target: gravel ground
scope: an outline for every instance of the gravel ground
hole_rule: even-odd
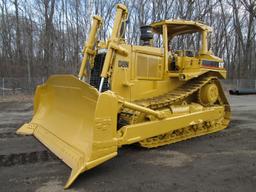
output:
[[[151,150],[143,149],[133,145],[125,147],[119,150],[119,155],[115,158],[79,176],[79,177],[68,191],[157,191],[222,192],[226,191],[229,192],[252,192],[256,191],[256,95],[249,96],[233,96],[229,97],[232,108],[232,120],[229,128],[220,132]],[[40,143],[31,136],[17,136],[14,131],[24,122],[29,121],[32,115],[32,101],[28,99],[18,101],[8,99],[0,101],[0,191],[63,191],[63,187],[70,173],[70,169],[50,152]]]

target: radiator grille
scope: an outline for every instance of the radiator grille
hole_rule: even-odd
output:
[[[145,55],[146,54],[137,54],[137,77],[140,79],[160,79],[162,76],[162,57]]]

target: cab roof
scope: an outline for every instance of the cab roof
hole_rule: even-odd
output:
[[[152,23],[150,26],[152,27],[154,32],[157,33],[162,34],[162,26],[166,24],[168,29],[168,36],[174,36],[179,35],[192,33],[204,31],[212,32],[212,28],[208,26],[201,22],[188,20],[163,20],[161,21]]]

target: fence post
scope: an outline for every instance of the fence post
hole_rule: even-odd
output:
[[[4,85],[5,87],[4,82],[4,76],[2,79],[2,96],[4,97],[5,96],[4,91]]]

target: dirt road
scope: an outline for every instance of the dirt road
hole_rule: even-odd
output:
[[[118,156],[110,161],[83,174],[79,177],[68,191],[125,191],[167,191],[182,192],[186,191],[193,192],[231,192],[252,192],[256,191],[256,96],[233,96],[229,98],[232,108],[232,120],[228,129],[214,134],[193,139],[152,150],[143,149],[135,146],[128,146],[121,149]],[[0,103],[0,191],[62,191],[62,188],[70,173],[70,169],[50,152],[40,143],[31,136],[19,136],[15,135],[15,130],[24,122],[29,121],[32,115],[32,103],[29,101],[6,101]]]

